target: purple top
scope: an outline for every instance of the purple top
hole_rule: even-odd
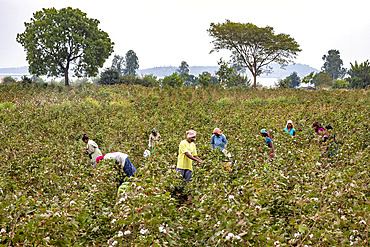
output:
[[[315,129],[316,134],[319,135],[320,135],[320,131],[321,132],[325,132],[325,129],[321,127],[317,128],[319,129]],[[326,133],[324,133],[324,134],[325,134]]]

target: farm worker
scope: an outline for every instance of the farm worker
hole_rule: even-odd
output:
[[[192,170],[193,172],[192,164],[193,160],[199,162],[197,163],[201,163],[203,162],[197,155],[196,147],[194,143],[194,141],[196,138],[196,131],[192,130],[186,131],[187,137],[185,140],[181,141],[179,147],[179,151],[176,171],[180,172],[182,176],[186,181],[186,182],[190,182],[192,177]]]
[[[219,148],[225,155],[226,156],[230,158],[231,156],[231,155],[226,149],[227,141],[225,135],[224,136],[219,128],[215,128],[213,132],[213,134],[211,138],[211,147],[214,149]]]
[[[224,134],[222,134],[221,130],[219,128],[215,128],[213,132],[213,134],[211,138],[211,145],[213,149],[218,148],[222,149],[220,150],[222,151],[226,148],[227,142],[226,138]]]
[[[155,146],[155,144],[157,144],[161,136],[160,135],[156,130],[156,129],[153,128],[149,137],[149,145],[148,145],[151,150],[149,151],[153,151]]]
[[[85,134],[83,134],[82,139],[86,144],[87,142],[87,148],[86,146],[85,152],[88,153],[90,159],[92,160],[89,162],[93,165],[95,165],[95,162],[97,157],[103,155],[98,147],[98,146],[94,141],[89,139],[89,137]]]
[[[265,139],[266,145],[270,148],[271,148],[270,154],[271,153],[270,157],[273,157],[274,155],[274,149],[273,145],[272,140],[269,136],[268,131],[265,129],[261,129],[260,134],[261,132],[261,136],[267,138]]]
[[[120,168],[122,168],[125,174],[125,177],[131,177],[137,171],[129,159],[127,154],[126,154],[119,152],[113,152],[111,153],[105,154],[104,156],[100,156],[96,158],[96,160],[97,164],[100,160],[105,159],[111,159],[115,160],[116,164],[118,164]],[[120,180],[120,186],[124,181],[125,183],[125,178],[121,179]]]
[[[283,130],[288,133],[293,137],[295,136],[295,132],[296,132],[293,126],[293,124],[292,120],[288,120],[287,123],[286,128]]]
[[[314,128],[315,132],[318,136],[322,138],[323,139],[318,140],[321,142],[325,142],[326,140],[326,130],[322,127],[320,123],[316,121],[317,122],[314,122],[312,127]]]
[[[336,154],[338,147],[337,149],[337,145],[335,141],[335,134],[333,132],[333,127],[330,125],[328,125],[325,127],[326,131],[325,141],[327,141],[327,147],[328,157],[330,157]]]

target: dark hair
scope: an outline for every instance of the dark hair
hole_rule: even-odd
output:
[[[83,134],[82,138],[83,142],[84,140],[88,140],[90,138],[85,134]]]
[[[328,131],[329,129],[333,130],[333,127],[330,125],[328,125],[325,127]]]
[[[318,122],[314,122],[312,127],[317,127],[315,126],[320,127],[321,127],[321,124]]]

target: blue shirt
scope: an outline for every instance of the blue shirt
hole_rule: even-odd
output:
[[[226,137],[223,134],[219,136],[217,136],[214,134],[213,133],[211,140],[211,147],[214,148],[220,148],[221,150],[221,151],[226,147],[227,143]]]
[[[268,146],[270,145],[268,144],[272,142],[271,138],[268,137],[264,140],[266,141],[266,145]]]
[[[293,128],[291,128],[291,130],[289,132],[287,126],[284,130],[285,131],[288,133],[292,136],[294,136],[295,129]]]

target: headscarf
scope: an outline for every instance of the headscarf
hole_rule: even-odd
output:
[[[215,128],[213,132],[213,134],[217,134],[221,135],[222,133],[222,132],[219,128]]]
[[[196,131],[192,130],[189,130],[185,133],[187,134],[187,138],[195,137],[196,135]]]
[[[98,162],[104,158],[104,156],[98,156],[96,159],[96,163],[100,163]]]
[[[289,122],[291,125],[292,123],[292,128],[294,128],[294,126],[292,120],[288,120],[286,126],[287,129],[288,127]]]

